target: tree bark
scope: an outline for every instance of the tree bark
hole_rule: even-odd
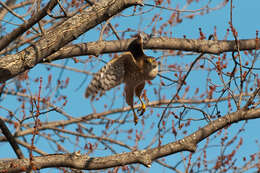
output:
[[[11,32],[0,39],[0,51],[4,49],[4,48],[18,37],[28,30],[29,29],[40,20],[47,15],[48,11],[50,11],[56,6],[57,2],[57,0],[51,0],[45,7],[29,19],[28,22],[27,22],[23,24],[19,27],[15,29]]]
[[[241,110],[228,114],[213,121],[207,125],[199,129],[195,132],[190,135],[183,138],[183,139],[150,149],[128,152],[105,157],[90,157],[87,155],[81,155],[80,153],[64,154],[56,154],[48,155],[44,156],[34,157],[32,162],[28,159],[20,159],[4,160],[0,160],[0,172],[6,172],[6,173],[26,171],[32,169],[38,169],[56,167],[68,167],[78,169],[93,170],[102,169],[126,165],[131,164],[138,163],[142,164],[147,167],[151,167],[152,162],[158,159],[178,152],[185,151],[195,152],[197,144],[220,129],[237,122],[245,120],[260,118],[260,108],[256,109],[246,110]]]
[[[175,38],[159,37],[149,38],[149,41],[144,44],[144,49],[153,49],[172,50],[189,51],[201,53],[218,54],[222,53],[227,52],[237,51],[236,43],[235,40],[203,40],[187,39]],[[109,53],[122,52],[127,51],[127,48],[132,39],[125,39],[127,40],[103,41],[91,42],[71,45],[65,46],[55,53],[46,58],[48,62],[61,59],[74,57],[78,56],[93,55],[97,56],[100,54]],[[255,50],[260,47],[260,42],[255,39],[247,39],[243,40],[238,40],[240,51],[249,50]]]
[[[142,5],[142,0],[112,0],[108,1],[104,0],[99,2],[95,4],[91,7],[84,11],[68,19],[63,23],[54,29],[47,32],[41,39],[36,42],[31,44],[29,47],[14,55],[10,55],[0,58],[0,82],[4,82],[9,79],[23,72],[28,69],[32,68],[48,56],[52,54],[68,43],[72,41],[77,38],[84,33],[104,21],[117,14],[126,8],[135,5]]]

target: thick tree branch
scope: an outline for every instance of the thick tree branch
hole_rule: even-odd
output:
[[[18,53],[14,55],[10,55],[0,58],[0,82],[4,82],[9,79],[23,72],[28,69],[32,68],[48,56],[52,54],[68,43],[80,36],[82,34],[91,29],[102,22],[106,20],[125,9],[131,6],[136,5],[142,5],[142,0],[115,0],[105,1],[105,0],[96,3],[91,7],[84,11],[70,18],[63,23],[57,27],[47,32],[45,36],[27,48]]]
[[[142,164],[147,167],[150,167],[152,162],[153,161],[166,156],[179,152],[183,151],[187,151],[194,152],[198,143],[220,129],[237,122],[245,120],[260,118],[260,108],[256,109],[252,109],[247,111],[239,111],[228,114],[215,120],[188,136],[187,136],[180,140],[158,147],[150,149],[135,151],[104,157],[97,157],[93,158],[86,155],[80,155],[79,153],[65,154],[56,154],[44,156],[36,157],[33,158],[33,163],[34,169],[38,169],[54,167],[67,167],[79,169],[91,170],[102,169],[131,164],[138,163]],[[0,160],[0,171],[13,172],[18,172],[27,170],[31,169],[32,164],[30,163],[29,159],[15,159],[11,160]]]
[[[155,49],[174,50],[189,51],[201,53],[219,54],[221,53],[228,52],[237,51],[236,44],[234,40],[201,40],[185,39],[175,38],[159,37],[155,37],[157,38],[152,38],[144,45],[144,49]],[[77,56],[92,55],[96,55],[107,53],[111,53],[127,51],[127,47],[132,40],[133,39],[128,39],[124,40],[106,41],[91,42],[71,45],[65,46],[55,53],[46,58],[49,61],[73,57]],[[239,40],[240,48],[241,51],[246,50],[253,50],[260,47],[260,42],[255,39],[247,39],[245,40]]]
[[[19,27],[13,30],[13,31],[2,38],[0,40],[0,51],[2,50],[18,37],[28,30],[29,29],[40,20],[47,15],[47,12],[52,10],[56,5],[57,4],[57,0],[51,0],[43,9],[38,12],[33,16],[25,23],[23,24]]]

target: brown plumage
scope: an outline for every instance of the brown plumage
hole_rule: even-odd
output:
[[[143,89],[145,85],[145,80],[151,80],[155,78],[158,72],[158,64],[155,59],[155,58],[145,55],[143,51],[143,40],[140,34],[137,38],[132,41],[127,49],[131,52],[125,53],[118,57],[113,59],[109,62],[103,67],[94,75],[92,80],[86,90],[85,95],[86,99],[91,96],[92,101],[99,92],[101,96],[105,91],[106,91],[122,83],[125,83],[125,88],[124,90],[127,104],[130,105],[134,115],[134,121],[136,125],[138,121],[138,118],[133,108],[134,96],[134,92],[141,102],[142,106],[139,110],[141,110],[140,116],[145,112],[145,105],[141,98],[141,94]]]

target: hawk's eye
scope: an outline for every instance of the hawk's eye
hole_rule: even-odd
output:
[[[148,64],[153,62],[153,59],[152,58],[148,58],[144,60],[146,64],[147,63]]]

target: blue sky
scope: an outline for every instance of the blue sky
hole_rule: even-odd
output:
[[[83,97],[84,90],[92,76],[88,76],[65,70],[62,75],[62,81],[69,77],[70,81],[68,88],[60,90],[61,94],[68,95],[68,103],[64,110],[72,116],[77,117],[89,114],[93,111],[91,104],[96,108],[97,112],[103,112],[104,103],[109,105],[114,92],[116,96],[115,103],[112,108],[117,108],[126,105],[122,96],[122,84],[119,90],[117,89],[110,91],[98,101],[91,103]],[[229,28],[230,12],[230,6],[228,5],[221,9],[201,16],[197,16],[193,19],[186,19],[181,23],[171,28],[173,33],[173,37],[182,38],[184,34],[191,39],[196,39],[200,36],[198,28],[202,28],[202,31],[207,34],[212,34],[216,25],[217,31],[218,39],[223,39],[227,29]],[[260,24],[258,20],[260,5],[260,0],[242,1],[233,1],[233,24],[238,32],[240,39],[255,38],[255,32],[260,29]],[[260,139],[260,135],[256,131],[259,126],[260,120],[251,120],[246,124],[244,133],[243,131],[240,137],[244,137],[244,144],[239,151],[239,155],[249,154],[259,151],[259,146],[254,142]],[[53,74],[54,82],[58,77],[62,70],[53,68],[47,70],[47,65],[38,65],[30,71],[30,79],[29,83],[31,88],[32,93],[37,93],[38,87],[37,82],[33,83],[33,79],[38,76],[42,76],[44,87],[47,83],[48,75]],[[200,71],[194,71],[188,79],[188,83],[192,84],[190,94],[198,87],[203,91],[205,88],[205,81],[208,75]],[[159,118],[150,116],[146,122],[146,127],[142,127],[140,123],[135,127],[132,122],[120,127],[123,130],[133,129],[142,130],[148,137],[157,133],[156,129],[151,131],[148,127],[153,123],[158,122]],[[136,18],[115,17],[111,22],[114,24],[119,22],[119,29],[134,28],[139,25]],[[92,30],[80,37],[75,43],[82,42],[94,41],[98,39],[99,34],[96,30]],[[17,158],[8,144],[0,143],[1,150],[2,152],[0,158]],[[19,105],[14,97],[9,96],[1,102],[1,104],[13,110]],[[195,56],[187,56],[184,58],[177,57],[166,60],[169,64],[178,62],[182,65],[193,60]],[[154,162],[152,168],[148,169],[140,165],[145,172],[172,172],[167,168],[163,168]],[[37,147],[42,149],[46,152],[53,153],[54,145],[46,142],[40,142],[40,137],[37,143]],[[189,154],[185,151],[183,155],[180,153],[167,157],[167,162],[174,165],[181,157]],[[76,64],[71,60],[62,60],[53,63],[60,64],[66,64],[71,67],[83,69],[85,65]],[[52,121],[66,119],[57,113],[49,113],[42,120]],[[234,125],[228,129],[227,134],[234,135],[241,126],[242,122]],[[91,156],[104,156],[110,154],[112,154],[101,147]],[[201,123],[196,123],[188,129],[188,134],[192,133],[200,126],[205,125],[206,121]],[[70,141],[65,141],[64,145],[70,153],[80,148],[73,147]],[[89,65],[87,69],[97,71],[103,64],[96,61],[93,69]],[[221,149],[212,147],[214,148],[208,151],[214,161],[214,153],[219,153]],[[202,1],[198,4],[193,4],[187,8],[191,10],[201,7],[200,3],[204,4],[208,1]],[[153,81],[153,86],[146,86],[146,90],[150,87],[159,87],[160,83],[160,79],[158,78]],[[164,137],[163,143],[175,140],[172,134]],[[170,16],[171,12],[158,9],[158,12],[162,12],[162,16],[166,18]],[[176,88],[173,87],[163,88],[164,93],[170,92],[174,93]],[[154,56],[161,56],[160,49],[157,54],[152,51],[146,51],[147,54]],[[127,141],[130,146],[134,145],[134,142],[129,141],[123,136],[119,136],[118,139]],[[148,139],[139,144],[138,147],[145,146],[152,140]],[[151,14],[143,15],[144,23],[150,20]],[[81,139],[80,142],[81,147],[85,143],[94,140],[85,139]],[[181,4],[185,1],[171,1],[172,9],[177,3]],[[116,146],[117,152],[125,152],[130,151]],[[150,90],[149,98],[150,102],[156,99]],[[53,94],[51,90],[42,91],[43,95]],[[106,61],[110,59],[108,55],[99,56]],[[100,126],[94,129],[101,132],[105,128]],[[204,140],[198,147],[198,149],[202,148],[205,143]],[[222,105],[221,109],[227,112],[225,105]],[[113,115],[108,118],[114,118],[119,117],[119,115]],[[6,111],[0,110],[0,113],[5,115]],[[123,14],[129,13],[132,9],[123,12]],[[150,29],[144,31],[150,35]],[[21,116],[21,112],[17,111],[17,116]],[[145,1],[145,3],[153,4],[151,1]],[[229,39],[233,39],[231,34],[229,34]],[[260,66],[259,60],[255,66]],[[217,4],[222,1],[213,1]],[[52,86],[55,90],[55,81]],[[129,33],[125,38],[130,38]],[[68,128],[74,129],[75,125]],[[127,113],[123,113],[123,116],[127,116]],[[130,114],[128,120],[132,118]],[[117,38],[108,38],[112,40]],[[82,60],[87,57],[81,57]],[[23,150],[27,156],[26,150]],[[158,113],[162,112],[161,108]],[[170,94],[167,98],[171,98]],[[183,137],[179,135],[177,138]],[[56,104],[61,106],[61,103]],[[211,76],[214,78],[214,74]],[[170,118],[166,120],[172,120]],[[214,140],[218,142],[218,139]],[[211,144],[213,145],[214,141]]]

